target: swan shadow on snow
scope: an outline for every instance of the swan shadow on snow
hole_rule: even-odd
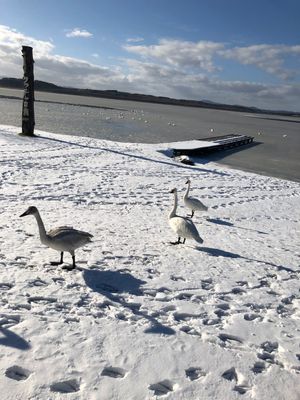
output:
[[[204,252],[211,256],[216,257],[222,257],[247,260],[249,262],[255,262],[269,266],[274,267],[278,270],[281,271],[283,270],[287,272],[295,273],[299,273],[300,271],[299,269],[295,270],[291,268],[283,266],[284,265],[279,265],[266,261],[250,258],[234,253],[215,248],[203,247],[199,246],[198,245],[197,250]]]
[[[202,247],[198,246],[197,249],[200,251],[205,252],[209,255],[214,257],[218,257],[235,258],[245,258],[238,254],[226,251],[219,249],[206,247]]]
[[[0,337],[0,346],[3,345],[3,346],[12,347],[21,350],[27,350],[31,347],[29,343],[21,337],[15,333],[8,329],[3,327],[4,326],[0,326],[0,335],[4,337]]]
[[[255,229],[247,228],[239,226],[237,226],[234,224],[228,221],[222,220],[218,218],[207,218],[206,221],[212,223],[219,225],[225,226],[232,227],[239,229],[240,229],[257,232],[257,233],[267,235],[268,233],[261,231],[259,231]]]
[[[225,226],[234,227],[234,224],[228,221],[225,221],[218,218],[207,218],[206,221],[220,225]]]
[[[64,140],[61,139],[51,138],[39,135],[34,137],[33,139],[42,139],[66,144],[84,148],[108,152],[133,158],[157,163],[162,164],[169,165],[175,167],[180,168],[201,172],[210,173],[223,176],[228,176],[229,174],[225,172],[221,172],[214,170],[196,167],[172,162],[159,160],[152,158],[141,156],[120,151],[102,147],[92,146],[85,145]]]
[[[132,304],[128,303],[122,294],[129,294],[137,296],[143,295],[142,285],[146,283],[145,281],[141,280],[126,272],[103,270],[93,269],[91,270],[82,268],[83,273],[83,277],[88,287],[90,287],[93,291],[101,294],[111,301],[119,304],[123,307],[127,308],[136,315],[148,320],[151,324],[151,326],[145,330],[145,333],[149,333],[169,335],[175,334],[174,330],[163,325],[153,317],[140,310],[136,303]]]

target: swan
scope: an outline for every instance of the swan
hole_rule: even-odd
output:
[[[194,216],[194,212],[197,211],[207,211],[208,209],[208,207],[204,205],[201,201],[193,197],[189,196],[190,184],[191,182],[189,178],[186,182],[187,186],[188,184],[186,192],[184,196],[184,203],[192,212],[190,216],[191,218]]]
[[[187,238],[191,238],[199,243],[203,243],[203,239],[200,236],[194,223],[189,219],[185,217],[179,216],[176,213],[178,201],[177,191],[176,187],[169,192],[174,194],[174,205],[169,215],[169,223],[174,232],[178,235],[178,241],[170,243],[175,245],[181,243],[181,238],[183,238],[183,245]]]
[[[52,229],[48,232],[46,232],[43,221],[37,208],[31,205],[24,213],[19,216],[22,217],[29,215],[33,215],[36,219],[38,225],[40,237],[41,242],[45,245],[60,252],[61,253],[61,257],[59,262],[51,262],[51,265],[59,265],[63,263],[63,254],[65,251],[70,253],[72,257],[73,263],[72,268],[68,268],[69,270],[76,268],[75,259],[75,250],[78,248],[83,246],[87,243],[91,242],[92,234],[74,229],[72,227],[66,226],[59,227]]]

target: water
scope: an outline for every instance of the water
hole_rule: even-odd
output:
[[[300,140],[300,118],[295,118],[270,115],[259,115],[217,110],[117,100],[36,92],[35,112],[36,118],[36,129],[65,134],[98,138],[108,140],[127,142],[156,143],[166,143],[229,134],[243,134],[254,136],[256,142],[253,146],[236,148],[236,150],[217,153],[212,155],[209,159],[232,167],[276,177],[300,181],[300,164],[299,160]],[[18,99],[0,97],[0,124],[21,126],[22,90],[0,89],[0,96],[14,96]]]

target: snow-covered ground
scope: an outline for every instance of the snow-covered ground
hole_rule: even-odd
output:
[[[33,139],[17,136],[18,128],[0,125],[0,216],[0,397],[5,400],[50,399],[144,400],[157,398],[195,400],[259,399],[264,400],[300,400],[300,391],[299,210],[299,184],[229,169],[210,163],[188,166],[177,163],[162,153],[169,145],[127,144],[41,132]],[[75,252],[79,267],[72,271],[50,265],[50,261],[59,260],[59,253],[40,244],[36,222],[33,216],[18,218],[31,205],[38,207],[47,229],[63,225],[71,225],[94,235],[94,242]],[[191,192],[210,208],[203,214],[196,213],[194,220],[204,241],[203,246],[188,239],[185,245],[173,246],[169,242],[178,239],[168,225],[168,215],[174,201],[170,189],[177,187],[179,194],[179,215],[187,215],[182,199],[187,177],[191,179]],[[65,263],[71,263],[71,255],[65,254]]]

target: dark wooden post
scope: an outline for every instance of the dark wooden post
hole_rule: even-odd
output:
[[[34,127],[35,123],[34,114],[34,79],[33,66],[34,62],[33,58],[32,47],[26,46],[22,46],[23,63],[24,77],[23,76],[24,84],[24,91],[22,113],[22,135],[30,136],[34,136]]]

